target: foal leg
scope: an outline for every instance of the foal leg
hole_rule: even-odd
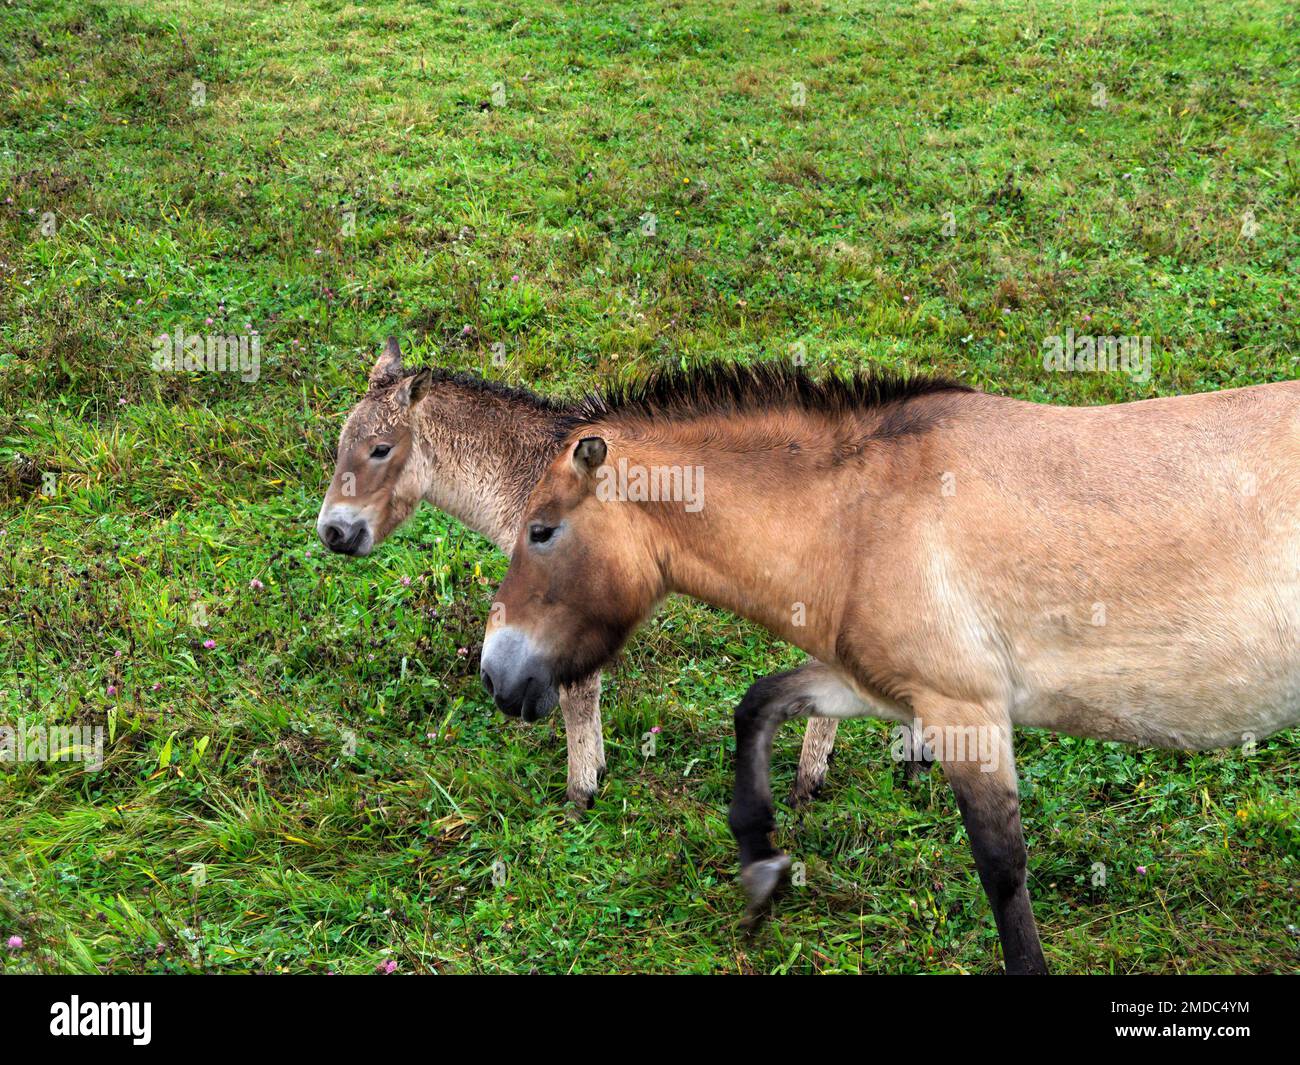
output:
[[[979,876],[995,916],[1008,974],[1046,974],[1048,970],[1041,948],[1027,888],[1027,854],[1023,836],[1009,721],[978,706],[944,701],[938,705],[917,700],[916,707],[926,729],[936,725],[962,731],[965,757],[954,757],[956,731],[945,736],[942,749],[937,753],[961,811]],[[993,754],[985,760],[973,753],[969,739],[971,726],[981,731],[976,750]]]
[[[797,807],[811,802],[819,793],[824,784],[839,722],[830,718],[810,717],[807,723],[795,782],[791,796],[791,805]]]
[[[789,803],[794,807],[804,806],[817,798],[825,782],[839,721],[834,718],[810,716],[807,725],[795,782]],[[902,762],[905,780],[908,784],[929,773],[934,761],[932,754],[926,748],[908,743],[908,749],[915,751],[915,756],[906,758]]]
[[[790,799],[793,808],[804,805],[815,799],[824,785],[839,723],[837,717],[809,716],[795,782]],[[933,763],[932,755],[920,745],[908,742],[906,749],[915,755],[904,760],[905,778],[909,783],[929,771]],[[810,674],[817,672],[812,668],[816,660],[810,660],[803,669],[809,669]],[[815,708],[809,711],[811,716],[817,713]],[[836,692],[834,697],[837,701],[841,693]]]
[[[909,739],[908,750],[912,752],[914,756],[905,758],[903,762],[905,781],[909,784],[920,777],[929,773],[934,763],[933,753],[921,743],[910,736],[910,729],[906,726],[900,726],[909,731]]]
[[[570,802],[583,810],[593,806],[599,780],[606,770],[599,702],[601,685],[600,673],[596,673],[591,677],[559,690],[559,701],[565,725],[568,762],[567,795]]]

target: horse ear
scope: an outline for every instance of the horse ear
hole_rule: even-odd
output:
[[[382,387],[390,384],[401,376],[402,370],[402,357],[397,337],[389,336],[386,341],[384,348],[370,372],[369,383],[372,387]]]
[[[574,449],[572,459],[575,470],[582,476],[586,477],[593,476],[598,468],[604,463],[607,455],[607,444],[601,437],[593,436],[580,439]]]
[[[432,386],[432,371],[426,368],[414,374],[405,378],[397,392],[398,401],[403,406],[413,406],[429,393]]]

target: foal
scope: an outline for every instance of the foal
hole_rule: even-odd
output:
[[[945,765],[995,917],[1009,973],[1046,972],[1028,895],[1011,731],[1016,725],[1170,748],[1202,749],[1249,742],[1300,721],[1300,385],[1294,382],[1104,407],[1051,407],[982,394],[942,380],[872,376],[816,383],[801,373],[722,368],[659,378],[631,392],[590,400],[533,493],[485,638],[481,668],[486,687],[509,712],[603,666],[666,593],[682,592],[747,616],[821,660],[754,685],[737,711],[737,780],[731,816],[752,907],[765,905],[787,861],[772,848],[768,762],[772,733],[783,718],[808,713],[840,717],[870,714],[909,725]],[[687,483],[694,485],[686,506],[662,490]]]
[[[531,488],[557,453],[574,417],[571,409],[527,391],[513,389],[476,377],[442,371],[404,369],[397,340],[390,338],[370,374],[368,392],[350,414],[341,434],[335,471],[320,511],[316,530],[331,551],[358,556],[368,555],[412,513],[422,498],[448,513],[507,552],[513,544]],[[605,762],[599,705],[600,675],[596,673],[561,689],[558,700],[564,718],[568,756],[568,799],[579,806],[591,806]],[[837,723],[825,718],[809,721],[795,787],[796,799],[810,799],[823,784]]]

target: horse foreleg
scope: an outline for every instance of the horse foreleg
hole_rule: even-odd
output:
[[[955,795],[968,835],[979,876],[994,913],[1008,974],[1047,974],[1027,887],[1027,854],[1022,831],[1016,769],[1012,749],[1010,724],[976,706],[946,702],[937,707],[917,701],[916,707],[927,730],[938,724],[943,746],[934,752]],[[953,728],[952,736],[962,736],[961,757],[953,756],[956,743],[943,736],[943,727]],[[973,724],[978,731],[977,753],[970,752],[969,729]]]
[[[803,694],[800,669],[763,677],[749,688],[735,711],[734,720],[736,744],[735,789],[728,820],[740,850],[741,878],[749,902],[743,924],[749,931],[756,928],[767,913],[772,899],[785,880],[790,868],[790,859],[774,847],[770,838],[775,825],[770,779],[770,766],[773,736],[780,724],[792,717],[808,712],[811,706]]]
[[[605,773],[605,760],[599,703],[602,678],[598,674],[560,690],[559,700],[565,727],[568,763],[567,796],[570,802],[583,809],[593,806],[600,778]]]

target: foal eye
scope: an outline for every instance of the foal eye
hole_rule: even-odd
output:
[[[381,459],[387,456],[391,450],[391,445],[382,444],[376,446],[371,453],[370,458]]]
[[[539,523],[534,523],[530,526],[529,533],[530,542],[537,544],[545,543],[549,541],[556,530],[556,527],[543,525]]]

